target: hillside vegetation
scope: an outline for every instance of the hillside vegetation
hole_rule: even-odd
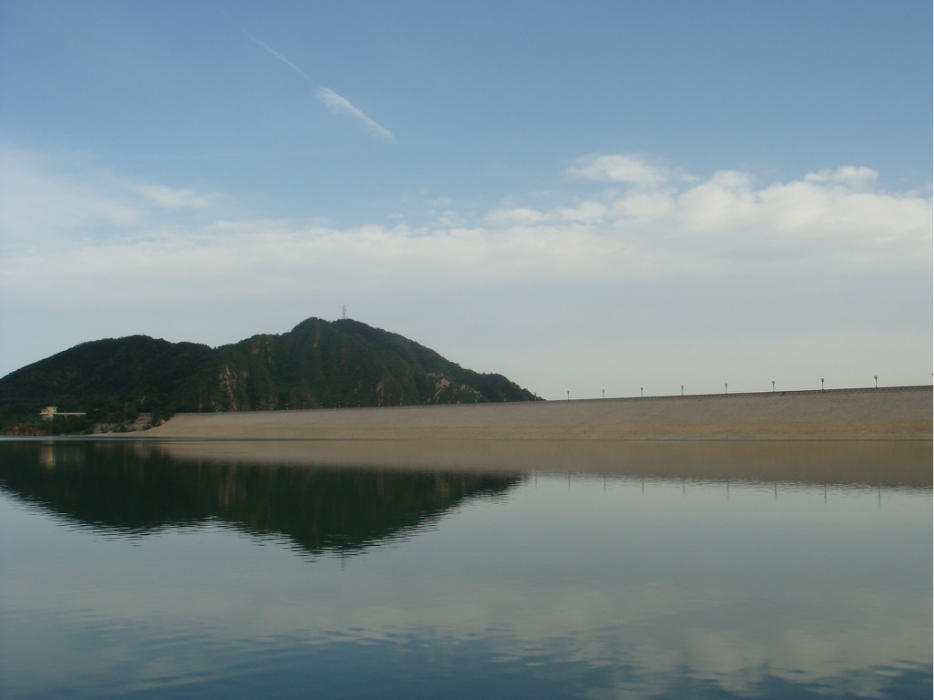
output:
[[[139,412],[152,413],[154,423],[177,412],[234,411],[479,402],[535,400],[534,395],[498,374],[481,374],[455,364],[435,352],[401,336],[348,319],[329,322],[312,317],[282,335],[260,335],[216,349],[192,343],[172,343],[142,335],[84,343],[16,371],[0,379],[0,431],[25,430],[88,432],[95,423],[122,423],[133,420]],[[38,410],[52,404],[62,411],[87,412],[87,417],[56,418],[52,424],[39,422]]]

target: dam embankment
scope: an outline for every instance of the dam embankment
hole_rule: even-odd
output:
[[[146,438],[235,439],[402,440],[612,440],[640,441],[681,440],[932,440],[932,386],[913,386],[875,389],[851,389],[688,396],[476,404],[179,414],[163,425],[146,432]]]

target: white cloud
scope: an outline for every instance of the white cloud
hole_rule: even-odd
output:
[[[132,191],[137,192],[158,205],[168,208],[206,208],[211,206],[218,200],[218,195],[214,193],[204,195],[198,194],[192,189],[178,189],[155,185],[137,185],[128,187]]]
[[[621,182],[639,185],[657,186],[663,184],[669,178],[663,170],[647,164],[634,156],[626,155],[592,155],[578,159],[577,165],[568,169],[567,174],[573,178],[610,182]]]
[[[640,191],[616,198],[612,202],[611,208],[614,218],[623,218],[640,219],[646,221],[657,220],[663,220],[671,216],[675,205],[675,201],[672,192],[664,191]]]
[[[560,219],[568,221],[590,222],[597,221],[604,218],[608,212],[607,207],[600,203],[587,201],[576,207],[572,208],[562,208],[558,210],[558,215]]]
[[[827,182],[840,183],[851,186],[859,186],[869,184],[877,180],[879,173],[876,171],[867,167],[843,166],[834,171],[826,169],[813,173],[808,173],[804,179],[809,182],[822,183]]]
[[[144,207],[106,177],[78,176],[72,173],[52,170],[38,155],[18,150],[0,148],[0,247],[5,250],[36,246],[48,246],[64,235],[70,238],[72,247],[81,240],[130,230],[144,220]]]
[[[544,221],[546,218],[542,212],[529,208],[519,207],[519,208],[495,210],[487,215],[487,219],[494,223],[505,224],[513,223],[526,225],[538,223]]]
[[[708,180],[702,182],[682,193],[677,198],[677,214],[684,232],[710,231],[721,233],[748,226],[756,221],[761,210],[751,187],[751,177],[743,173],[732,171],[721,171],[716,173]]]
[[[169,225],[193,231],[230,199],[219,193],[200,193],[188,188],[171,188],[163,185],[122,180],[106,173],[95,172],[85,160],[79,173],[50,167],[44,158],[34,153],[0,147],[0,244],[5,248],[64,246],[68,249],[95,245],[105,240],[121,239],[131,242],[144,239],[162,226]]]

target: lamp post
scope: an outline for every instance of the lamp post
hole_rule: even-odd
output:
[[[821,389],[823,392],[824,386],[824,378],[821,378]]]
[[[874,375],[875,383],[875,388],[878,389],[878,375]]]
[[[776,381],[772,380],[772,391],[774,394],[775,390],[775,382]]]
[[[725,383],[725,394],[729,393],[728,392],[728,383]]]

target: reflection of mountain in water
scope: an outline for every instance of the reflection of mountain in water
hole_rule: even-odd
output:
[[[29,502],[36,503],[77,522],[119,533],[140,533],[172,526],[197,524],[216,519],[255,534],[284,534],[310,553],[357,550],[431,522],[469,498],[503,493],[521,480],[516,477],[373,470],[234,465],[199,461],[178,461],[157,453],[134,450],[132,445],[117,443],[77,443],[52,445],[34,442],[0,444],[0,488]]]

